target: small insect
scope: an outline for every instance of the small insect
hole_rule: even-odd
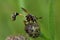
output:
[[[20,14],[16,12],[14,13],[13,13],[11,17],[13,21],[15,21],[17,16],[19,15],[23,15],[21,14]]]
[[[18,36],[14,35],[16,36],[11,35],[13,36],[9,36],[5,39],[8,40],[28,40],[28,38],[26,38],[26,37],[22,35],[16,35]]]
[[[25,8],[22,8],[23,11],[27,13],[26,17],[25,15],[26,20],[24,20],[25,30],[27,34],[31,37],[35,38],[39,36],[40,34],[40,28],[37,22],[37,20],[42,18],[43,17],[39,17],[39,18],[35,16],[34,16],[28,12]],[[15,21],[17,16],[19,15],[23,15],[21,14],[20,14],[16,12],[12,15],[13,22],[14,21]]]
[[[37,22],[37,20],[43,18],[41,17],[37,18],[37,17],[30,14],[29,13],[26,9],[22,8],[25,13],[26,11],[27,15],[26,16],[25,15],[26,19],[24,22],[25,26],[25,30],[26,32],[29,36],[34,38],[39,37],[40,33],[40,28]]]

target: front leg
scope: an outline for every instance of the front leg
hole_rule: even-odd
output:
[[[26,27],[28,23],[27,20],[24,20],[24,24]]]

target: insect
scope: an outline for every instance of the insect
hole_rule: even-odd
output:
[[[13,35],[15,36],[11,35],[13,36],[9,36],[5,39],[8,40],[28,40],[28,38],[24,37],[26,36],[20,35]]]
[[[34,16],[28,12],[25,8],[23,8],[21,9],[28,14],[25,16],[26,20],[24,20],[25,30],[27,34],[31,37],[35,38],[39,36],[40,34],[40,28],[37,22],[37,20],[42,18],[43,17],[36,18],[38,17]],[[23,14],[20,14],[16,12],[16,13],[13,14],[12,19],[15,21],[16,20],[16,16],[21,15]]]
[[[17,16],[20,15],[20,16],[23,15],[16,12],[14,13],[13,13],[11,17],[12,21],[15,21]]]
[[[26,32],[29,36],[34,38],[39,37],[40,33],[40,28],[38,23],[37,22],[38,19],[42,19],[42,17],[39,17],[39,18],[35,16],[34,16],[27,11],[26,9],[22,8],[23,11],[27,13],[26,17],[25,15],[26,19],[24,22],[25,26],[25,30]]]

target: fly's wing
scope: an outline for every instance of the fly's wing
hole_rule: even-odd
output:
[[[22,8],[23,11],[29,14],[28,10],[27,10],[24,8]]]
[[[30,13],[28,12],[29,11],[24,8],[22,8],[23,11],[30,15]],[[38,20],[38,19],[42,19],[42,17],[39,17],[39,18],[35,16],[33,17]]]

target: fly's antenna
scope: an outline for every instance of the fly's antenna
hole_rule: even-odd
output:
[[[27,10],[24,8],[22,8],[23,11],[29,14],[28,10]]]

